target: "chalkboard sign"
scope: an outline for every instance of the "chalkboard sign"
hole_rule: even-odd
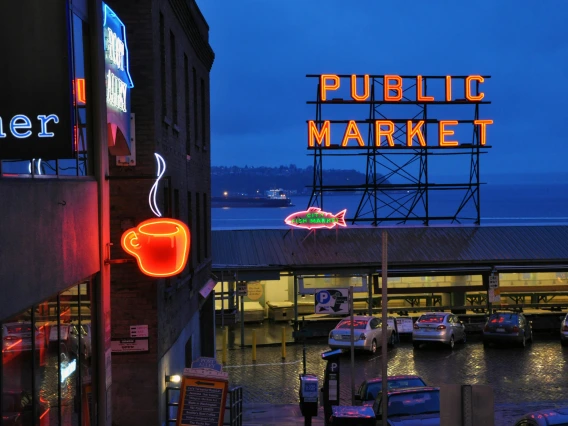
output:
[[[184,377],[181,388],[179,405],[177,419],[177,426],[222,426],[223,424],[228,383],[226,381],[192,377]]]

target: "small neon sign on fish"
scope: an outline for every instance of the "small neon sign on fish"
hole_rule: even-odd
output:
[[[308,210],[294,213],[288,216],[285,220],[286,224],[294,227],[307,229],[311,230],[324,228],[331,229],[337,226],[347,227],[346,226],[345,218],[346,208],[335,215],[331,213],[322,211],[317,207],[310,207]]]

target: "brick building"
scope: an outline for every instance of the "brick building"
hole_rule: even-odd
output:
[[[130,259],[120,246],[120,237],[125,230],[154,216],[148,202],[150,190],[155,181],[157,166],[154,154],[158,153],[165,159],[166,171],[158,186],[158,207],[163,216],[179,219],[189,225],[191,236],[191,247],[187,267],[176,277],[157,279],[142,274],[135,263],[113,263],[111,271],[111,288],[112,336],[113,342],[130,337],[130,325],[148,325],[148,351],[138,353],[113,351],[112,362],[113,400],[113,423],[118,426],[166,424],[165,375],[180,374],[197,356],[215,356],[214,306],[211,276],[209,75],[215,55],[208,41],[209,28],[194,0],[140,0],[135,2],[124,0],[113,0],[108,3],[122,19],[127,30],[131,74],[136,85],[131,100],[135,156],[111,158],[110,175],[111,258],[116,259]]]

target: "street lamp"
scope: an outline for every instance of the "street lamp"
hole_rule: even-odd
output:
[[[166,375],[165,378],[166,383],[180,383],[181,379],[181,376],[179,375]]]
[[[228,192],[226,191],[224,191],[223,194],[226,198],[228,194]]]

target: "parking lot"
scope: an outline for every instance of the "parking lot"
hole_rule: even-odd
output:
[[[534,341],[525,348],[492,347],[484,348],[479,335],[468,336],[467,344],[457,344],[453,351],[437,346],[427,346],[417,350],[413,349],[411,341],[407,338],[388,351],[388,375],[405,374],[418,374],[430,385],[453,384],[485,384],[493,386],[497,416],[505,420],[497,421],[496,425],[510,425],[513,418],[527,411],[568,405],[568,366],[566,362],[568,349],[561,346],[557,336],[535,334]],[[250,348],[229,350],[225,370],[229,372],[231,385],[243,385],[245,403],[295,404],[298,400],[299,375],[302,371],[302,344],[287,346],[285,361],[281,357],[281,347],[277,346],[257,348],[257,360],[254,364],[251,359],[252,352]],[[380,376],[382,358],[379,351],[374,355],[356,352],[354,374],[356,387],[366,378]],[[317,343],[311,342],[306,347],[307,372],[318,375],[321,385],[325,365],[320,354],[328,349],[327,343],[321,341]],[[341,360],[341,404],[350,404],[351,399],[350,386],[350,357],[347,353]],[[220,350],[217,357],[221,360]]]

